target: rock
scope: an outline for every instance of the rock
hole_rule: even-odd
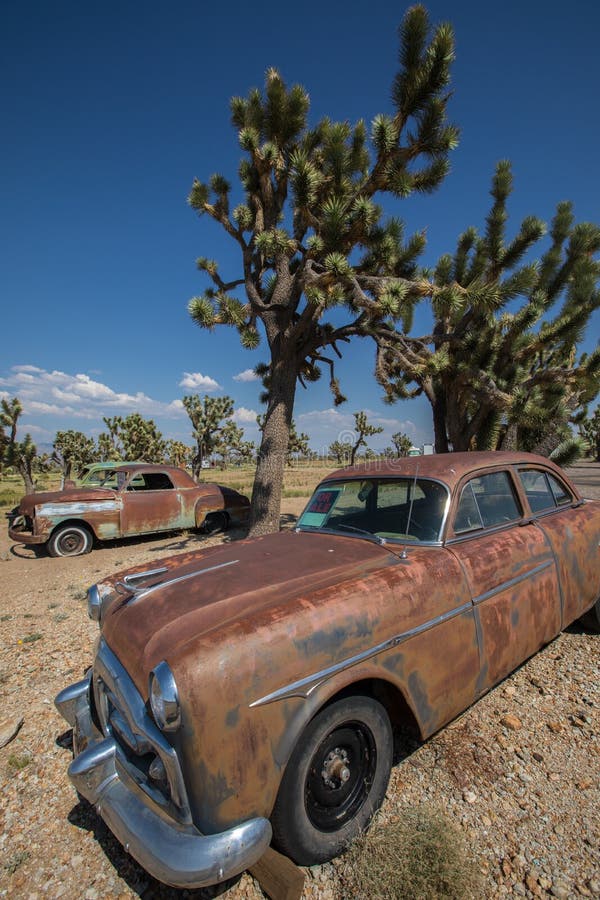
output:
[[[463,798],[467,803],[471,804],[477,802],[477,795],[473,791],[469,790],[463,790]]]
[[[501,718],[500,723],[505,727],[510,730],[514,731],[518,730],[522,727],[522,723],[518,718],[518,717],[512,714],[507,714]]]
[[[547,723],[547,727],[555,734],[562,732],[563,726],[558,722],[552,721]]]
[[[14,717],[0,721],[0,748],[4,747],[14,739],[18,733],[24,722],[24,717]]]
[[[559,900],[566,900],[572,895],[569,886],[563,881],[558,880],[552,883],[550,890],[550,894],[555,897]]]

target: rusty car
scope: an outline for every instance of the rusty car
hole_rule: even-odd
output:
[[[105,540],[184,529],[201,529],[209,534],[224,530],[231,524],[245,524],[249,514],[249,499],[231,488],[212,483],[198,483],[183,469],[170,466],[143,464],[122,464],[107,470],[100,485],[96,487],[67,487],[61,491],[35,493],[24,496],[9,517],[9,537],[17,543],[45,548],[52,557],[76,556],[89,552],[95,540]]]
[[[85,678],[60,692],[55,705],[73,729],[74,758],[68,772],[74,786],[96,809],[126,849],[157,879],[175,886],[190,888],[221,882],[254,864],[271,842],[299,864],[321,863],[338,855],[367,824],[384,799],[399,734],[425,741],[581,616],[597,629],[600,625],[600,502],[584,500],[562,470],[546,459],[525,453],[471,452],[375,462],[335,471],[319,484],[294,529],[182,554],[114,575],[88,589],[88,612],[101,626],[95,658]]]

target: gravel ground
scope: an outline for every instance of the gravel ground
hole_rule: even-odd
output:
[[[395,767],[380,818],[394,820],[406,805],[438,808],[462,828],[484,876],[484,897],[600,897],[600,636],[588,635],[575,625],[464,714]],[[53,707],[53,698],[61,688],[79,678],[90,661],[98,627],[87,619],[84,594],[87,586],[112,570],[221,540],[188,535],[114,543],[76,560],[35,558],[30,550],[10,546],[4,527],[0,536],[0,732],[23,719],[18,735],[0,750],[0,896],[66,898],[208,898],[216,891],[182,892],[160,885],[132,860],[86,803],[79,802],[65,774],[70,758],[64,722]],[[303,900],[334,900],[338,863],[308,869]],[[220,891],[225,900],[260,900],[264,895],[252,877],[245,873],[232,887]],[[600,498],[600,464],[586,464],[571,471],[586,496]],[[303,502],[289,501],[283,512],[297,513]]]

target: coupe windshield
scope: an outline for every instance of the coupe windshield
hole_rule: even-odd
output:
[[[427,479],[402,478],[388,479],[352,480],[326,483],[319,486],[298,522],[299,528],[334,530],[345,534],[370,535],[380,538],[404,541],[429,542],[441,540],[441,531],[449,497],[447,489],[441,484]]]

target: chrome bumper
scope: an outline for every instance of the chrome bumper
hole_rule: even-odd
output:
[[[268,819],[257,817],[218,834],[204,835],[192,825],[177,822],[138,790],[134,782],[117,763],[118,748],[115,739],[103,735],[96,729],[91,716],[89,698],[90,676],[60,692],[55,699],[56,708],[73,728],[73,742],[75,757],[68,770],[69,777],[77,791],[91,803],[126,850],[153,876],[164,883],[181,888],[197,888],[215,884],[241,873],[261,857],[271,841],[271,827]]]

